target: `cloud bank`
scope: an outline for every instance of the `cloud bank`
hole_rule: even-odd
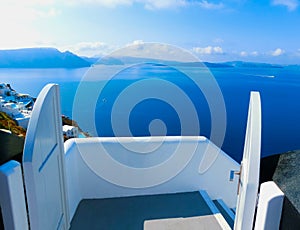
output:
[[[299,1],[297,0],[273,0],[273,5],[278,6],[284,6],[288,8],[288,10],[292,11],[297,9],[299,5]]]
[[[216,47],[210,46],[206,46],[208,47],[195,47],[191,50],[197,54],[204,55],[218,54],[222,54],[224,53],[222,48],[219,46],[214,46]]]
[[[277,49],[271,52],[271,55],[275,57],[280,56],[286,52],[280,48],[277,48]]]
[[[202,0],[197,1],[185,0],[69,0],[67,4],[95,4],[104,6],[109,7],[114,7],[122,5],[131,5],[136,3],[144,5],[145,8],[150,10],[159,9],[175,8],[179,7],[190,6],[188,5],[198,6],[204,9],[213,10],[220,9],[224,7],[224,5],[222,2],[216,3],[210,2],[212,1]]]
[[[102,42],[81,42],[76,44],[60,48],[62,49],[60,50],[68,50],[76,54],[81,56],[94,57],[100,57],[108,54],[115,50],[118,47]]]

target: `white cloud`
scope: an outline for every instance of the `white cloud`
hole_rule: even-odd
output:
[[[56,0],[25,0],[27,1],[21,0],[11,0],[6,3],[1,3],[1,8],[3,8],[3,5],[8,5],[12,6],[17,7],[29,8],[37,10],[44,14],[50,11],[50,14],[57,13],[57,8],[54,12],[54,7],[58,7],[64,5],[74,6],[83,5],[98,5],[110,8],[125,5],[142,4],[147,9],[164,9],[182,7],[191,5],[192,6],[198,6],[205,9],[212,10],[216,9],[220,9],[224,7],[224,3],[213,3],[207,0],[192,1],[190,0],[69,0],[64,2],[60,2]],[[45,10],[46,7],[53,7],[49,10]]]
[[[92,57],[101,57],[105,56],[116,57],[129,56],[133,57],[148,58],[150,57],[154,59],[167,60],[174,61],[191,62],[195,61],[195,57],[188,52],[184,51],[177,47],[170,45],[162,43],[149,43],[142,40],[135,40],[122,47],[101,42],[83,42],[72,45],[58,48],[63,51],[68,50],[76,54],[81,56]]]
[[[273,5],[280,5],[284,6],[288,8],[288,10],[292,11],[298,8],[299,4],[299,1],[297,0],[273,0]]]
[[[8,1],[1,1],[1,6],[3,5],[7,5],[24,6],[31,6],[35,5],[44,6],[50,5],[56,2],[54,1],[56,0],[25,0],[27,1],[21,0],[12,0]]]
[[[12,48],[27,47],[34,46],[39,39],[40,41],[42,36],[39,31],[35,30],[33,22],[41,17],[42,17],[42,11],[30,6],[29,2],[23,1],[27,3],[25,3],[11,0],[13,1],[1,2],[0,11],[0,26],[1,30],[0,43],[0,49]],[[43,15],[45,17],[45,10]]]
[[[213,3],[209,1],[205,0],[198,1],[182,0],[69,0],[67,4],[73,5],[84,4],[95,4],[104,6],[109,7],[115,7],[121,5],[131,5],[135,3],[143,4],[146,9],[154,10],[155,9],[163,9],[181,7],[190,5],[194,5],[199,6],[202,8],[212,10],[216,9],[220,9],[224,7],[224,4],[220,2],[221,3]]]
[[[134,46],[143,45],[145,42],[142,40],[135,40],[132,42],[127,44],[126,46],[131,46],[136,45]]]
[[[136,0],[68,0],[66,4],[71,5],[91,4],[101,5],[107,7],[115,7],[119,5],[130,5]]]
[[[108,54],[115,50],[117,47],[107,44],[103,42],[81,42],[74,45],[67,46],[62,48],[62,50],[68,50],[78,55],[83,56],[91,57],[96,56],[103,56]]]
[[[131,43],[120,49],[116,50],[109,55],[112,57],[124,57],[128,56],[132,57],[147,58],[162,60],[174,61],[183,62],[194,62],[198,60],[194,55],[191,55],[191,53],[181,49],[181,48],[171,45],[163,43],[150,43],[144,42],[140,40],[136,40]]]
[[[284,54],[285,51],[280,48],[278,48],[270,53],[272,54],[270,55],[277,57],[275,56],[279,56],[283,54]]]
[[[219,43],[219,44],[224,42],[224,40],[220,38],[217,38],[212,41],[215,43]]]
[[[67,4],[75,5],[82,4],[92,4],[101,5],[107,7],[114,7],[122,5],[131,5],[135,3],[138,3],[143,4],[146,9],[160,9],[174,7],[183,6],[187,4],[189,2],[186,0],[69,0]]]
[[[219,46],[211,47],[213,46],[209,46],[205,47],[195,47],[192,49],[193,51],[194,52],[201,55],[205,55],[218,54],[222,54],[224,53],[222,48]]]
[[[252,54],[250,55],[254,56],[258,56],[260,54],[256,51],[254,51],[250,53]]]
[[[240,51],[240,56],[245,57],[249,56],[248,55],[248,53],[244,51],[242,51],[241,53]]]
[[[186,0],[136,0],[136,2],[139,2],[145,5],[145,8],[150,9],[161,9],[184,6],[188,3],[187,2]]]
[[[297,49],[294,54],[295,54],[296,57],[300,57],[300,49]]]
[[[1,11],[1,18],[4,18],[8,13],[10,18],[14,17],[18,17],[20,19],[24,20],[24,19],[28,21],[29,20],[36,19],[40,17],[49,17],[56,16],[61,12],[56,8],[55,7],[55,2],[52,0],[28,0],[24,1],[20,0],[12,0],[5,2],[1,2],[0,13]],[[3,12],[7,13],[3,15]]]
[[[222,48],[218,46],[219,47],[213,47],[213,51],[214,53],[223,54],[223,52]]]
[[[202,8],[212,10],[220,9],[224,8],[224,4],[220,2],[221,3],[212,3],[205,0],[202,1],[198,3]]]
[[[40,11],[36,11],[37,16],[46,18],[50,17],[54,17],[59,15],[60,13],[61,15],[61,11],[55,8],[51,8],[43,11],[41,9]]]
[[[259,56],[259,53],[256,51],[249,52],[243,51],[241,51],[240,54],[241,57],[251,57],[249,56],[255,57]]]

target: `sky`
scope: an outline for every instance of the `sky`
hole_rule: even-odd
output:
[[[236,60],[285,64],[300,64],[300,0],[163,0],[70,0],[66,1],[50,0],[0,0],[0,49],[12,49],[28,47],[54,47],[62,51],[68,50],[82,56],[102,56],[130,44],[142,44],[146,42],[159,42],[174,45],[188,50],[204,61],[219,62]]]

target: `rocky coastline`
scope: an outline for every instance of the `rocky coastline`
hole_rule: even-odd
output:
[[[280,188],[285,194],[286,197],[290,200],[293,205],[298,211],[300,214],[300,150],[293,150],[295,151],[290,151],[286,153],[281,154],[279,160],[277,167],[273,176],[274,181]]]

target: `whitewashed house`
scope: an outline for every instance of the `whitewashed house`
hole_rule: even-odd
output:
[[[2,83],[0,85],[0,96],[7,96],[10,92],[11,91],[7,86],[6,84]]]
[[[33,98],[26,94],[19,94],[12,90],[9,84],[0,83],[0,112],[4,112],[10,116],[12,118],[17,121],[18,125],[24,128],[26,130],[31,116],[31,109],[26,108],[28,105],[32,105],[35,103],[34,102]]]
[[[63,125],[63,134],[68,138],[74,138],[78,137],[79,134],[78,127],[67,125]]]

